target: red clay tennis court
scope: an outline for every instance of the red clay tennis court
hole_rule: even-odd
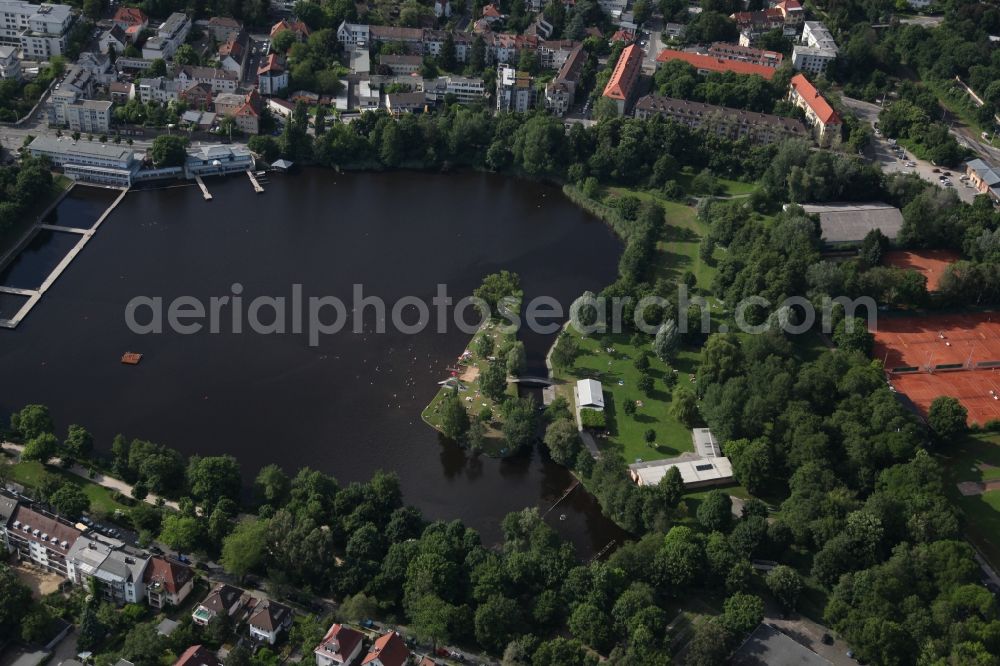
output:
[[[899,392],[907,396],[925,416],[934,398],[948,396],[959,399],[969,412],[969,422],[982,424],[1000,417],[1000,316],[989,313],[933,315],[916,317],[880,317],[875,332],[874,358],[882,360],[890,382]]]
[[[949,250],[929,250],[907,251],[898,250],[887,252],[882,259],[886,265],[898,268],[916,270],[927,278],[927,291],[938,291],[940,279],[948,265],[958,260],[961,256],[956,252]]]

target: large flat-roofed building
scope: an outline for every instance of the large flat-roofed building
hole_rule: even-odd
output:
[[[988,195],[995,201],[1000,202],[1000,168],[992,167],[981,159],[977,158],[968,162],[966,166],[966,172],[973,186],[979,193]]]
[[[534,105],[536,95],[533,79],[529,73],[520,71],[507,65],[501,65],[497,75],[497,84],[496,95],[498,112],[506,111],[524,113]]]
[[[708,48],[708,55],[721,59],[749,63],[773,68],[777,68],[782,64],[783,58],[782,54],[774,51],[758,49],[737,44],[721,42],[715,42]]]
[[[767,624],[761,623],[736,651],[730,662],[734,666],[771,666],[780,664],[787,666],[830,666],[831,662],[798,642],[786,634]]]
[[[12,79],[17,81],[21,81],[22,75],[20,61],[17,56],[17,51],[16,47],[8,45],[0,46],[0,79]]]
[[[776,68],[744,61],[715,56],[668,49],[664,49],[657,55],[657,68],[666,63],[679,60],[687,63],[694,67],[700,75],[704,75],[715,72],[720,73],[730,72],[743,75],[757,75],[768,80],[773,78]]]
[[[693,453],[687,453],[675,458],[646,462],[639,462],[629,465],[630,476],[637,485],[650,486],[657,485],[673,467],[680,473],[685,488],[691,489],[731,483],[733,479],[731,461],[722,455],[721,447],[708,428],[700,428],[692,430]]]
[[[67,126],[70,130],[91,133],[104,133],[109,131],[110,127],[112,102],[104,100],[82,99],[79,94],[69,90],[63,91],[54,91],[50,96],[48,107],[50,125]]]
[[[759,113],[655,95],[648,95],[639,99],[635,107],[635,117],[644,120],[658,115],[695,129],[703,129],[733,140],[745,138],[756,144],[765,144],[792,138],[809,138],[811,134],[807,127],[797,119]]]
[[[37,136],[28,147],[29,152],[36,157],[47,157],[54,165],[62,167],[66,175],[77,180],[121,187],[127,187],[131,185],[133,178],[140,166],[133,150],[124,144],[106,144],[84,140],[74,141],[67,137]]]
[[[817,140],[822,145],[835,145],[840,143],[842,127],[842,120],[827,100],[803,74],[796,74],[790,82],[788,99],[798,107],[804,110],[807,122],[812,127]]]
[[[801,41],[802,42],[794,45],[792,59],[793,67],[797,70],[807,72],[814,75],[824,74],[829,64],[835,60],[839,51],[831,33],[822,23],[813,21],[805,21]]]
[[[6,529],[6,548],[20,560],[28,560],[48,571],[68,578],[67,558],[71,549],[82,533],[72,525],[56,516],[38,511],[25,505],[18,505],[10,515]]]
[[[871,230],[878,229],[891,241],[896,239],[903,225],[903,217],[899,209],[881,202],[847,203],[807,204],[801,206],[806,213],[819,215],[822,237],[827,244],[834,245],[861,242]]]
[[[197,175],[219,175],[246,171],[254,168],[254,159],[248,148],[244,145],[205,145],[189,149],[186,163],[184,168],[186,177],[190,179]]]
[[[25,58],[33,60],[44,60],[64,53],[66,48],[67,33],[73,23],[73,15],[69,5],[37,4],[15,0],[0,0],[0,43],[20,47]]]
[[[638,82],[641,71],[644,54],[641,48],[636,44],[631,44],[622,51],[602,95],[605,99],[610,99],[616,103],[620,115],[628,112],[638,90]]]
[[[149,38],[143,46],[142,52],[143,58],[148,59],[161,58],[167,60],[171,59],[179,46],[183,44],[191,29],[192,25],[190,18],[185,13],[173,12],[157,29],[157,34],[153,37]]]
[[[137,603],[145,598],[144,573],[150,555],[144,551],[118,543],[110,543],[98,537],[82,536],[71,547],[67,560],[67,579],[78,585],[85,585],[92,581],[99,595],[105,600],[114,604]]]

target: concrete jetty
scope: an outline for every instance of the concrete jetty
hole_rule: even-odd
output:
[[[14,316],[9,319],[0,320],[0,328],[12,329],[17,327],[39,301],[44,294],[55,282],[78,255],[111,213],[128,193],[128,189],[124,189],[98,219],[91,229],[82,230],[73,228],[54,227],[60,231],[68,231],[80,234],[80,240],[69,251],[40,285],[37,290],[21,290],[7,286],[0,289],[5,293],[15,293],[28,296],[28,300]],[[46,227],[52,227],[52,225],[40,225],[39,228]]]
[[[249,168],[246,172],[251,182],[256,193],[263,193],[264,189],[257,179],[255,175]]]
[[[57,225],[41,224],[37,228],[41,230],[47,230],[71,233],[83,235],[88,233],[90,229],[71,227],[66,227]]]
[[[213,198],[200,175],[196,175],[195,178],[197,184],[201,190],[204,198],[206,201],[210,201]]]

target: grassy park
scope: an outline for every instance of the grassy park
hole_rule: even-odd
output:
[[[951,449],[946,455],[948,466],[948,491],[963,515],[963,525],[968,537],[996,567],[1000,567],[1000,488],[986,490],[980,494],[965,495],[959,491],[957,484],[963,482],[1000,482],[1000,434],[977,433],[968,435],[951,444]]]
[[[52,466],[46,466],[37,461],[25,461],[10,465],[7,471],[11,480],[28,488],[37,489],[42,485],[46,475],[57,476],[61,483],[71,483],[79,487],[90,501],[90,512],[107,515],[114,515],[116,511],[126,512],[130,507],[114,498],[113,491],[74,474]]]

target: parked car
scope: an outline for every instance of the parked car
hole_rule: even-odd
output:
[[[834,641],[833,637],[828,633],[824,633],[821,639],[822,643],[826,645],[833,645]]]

